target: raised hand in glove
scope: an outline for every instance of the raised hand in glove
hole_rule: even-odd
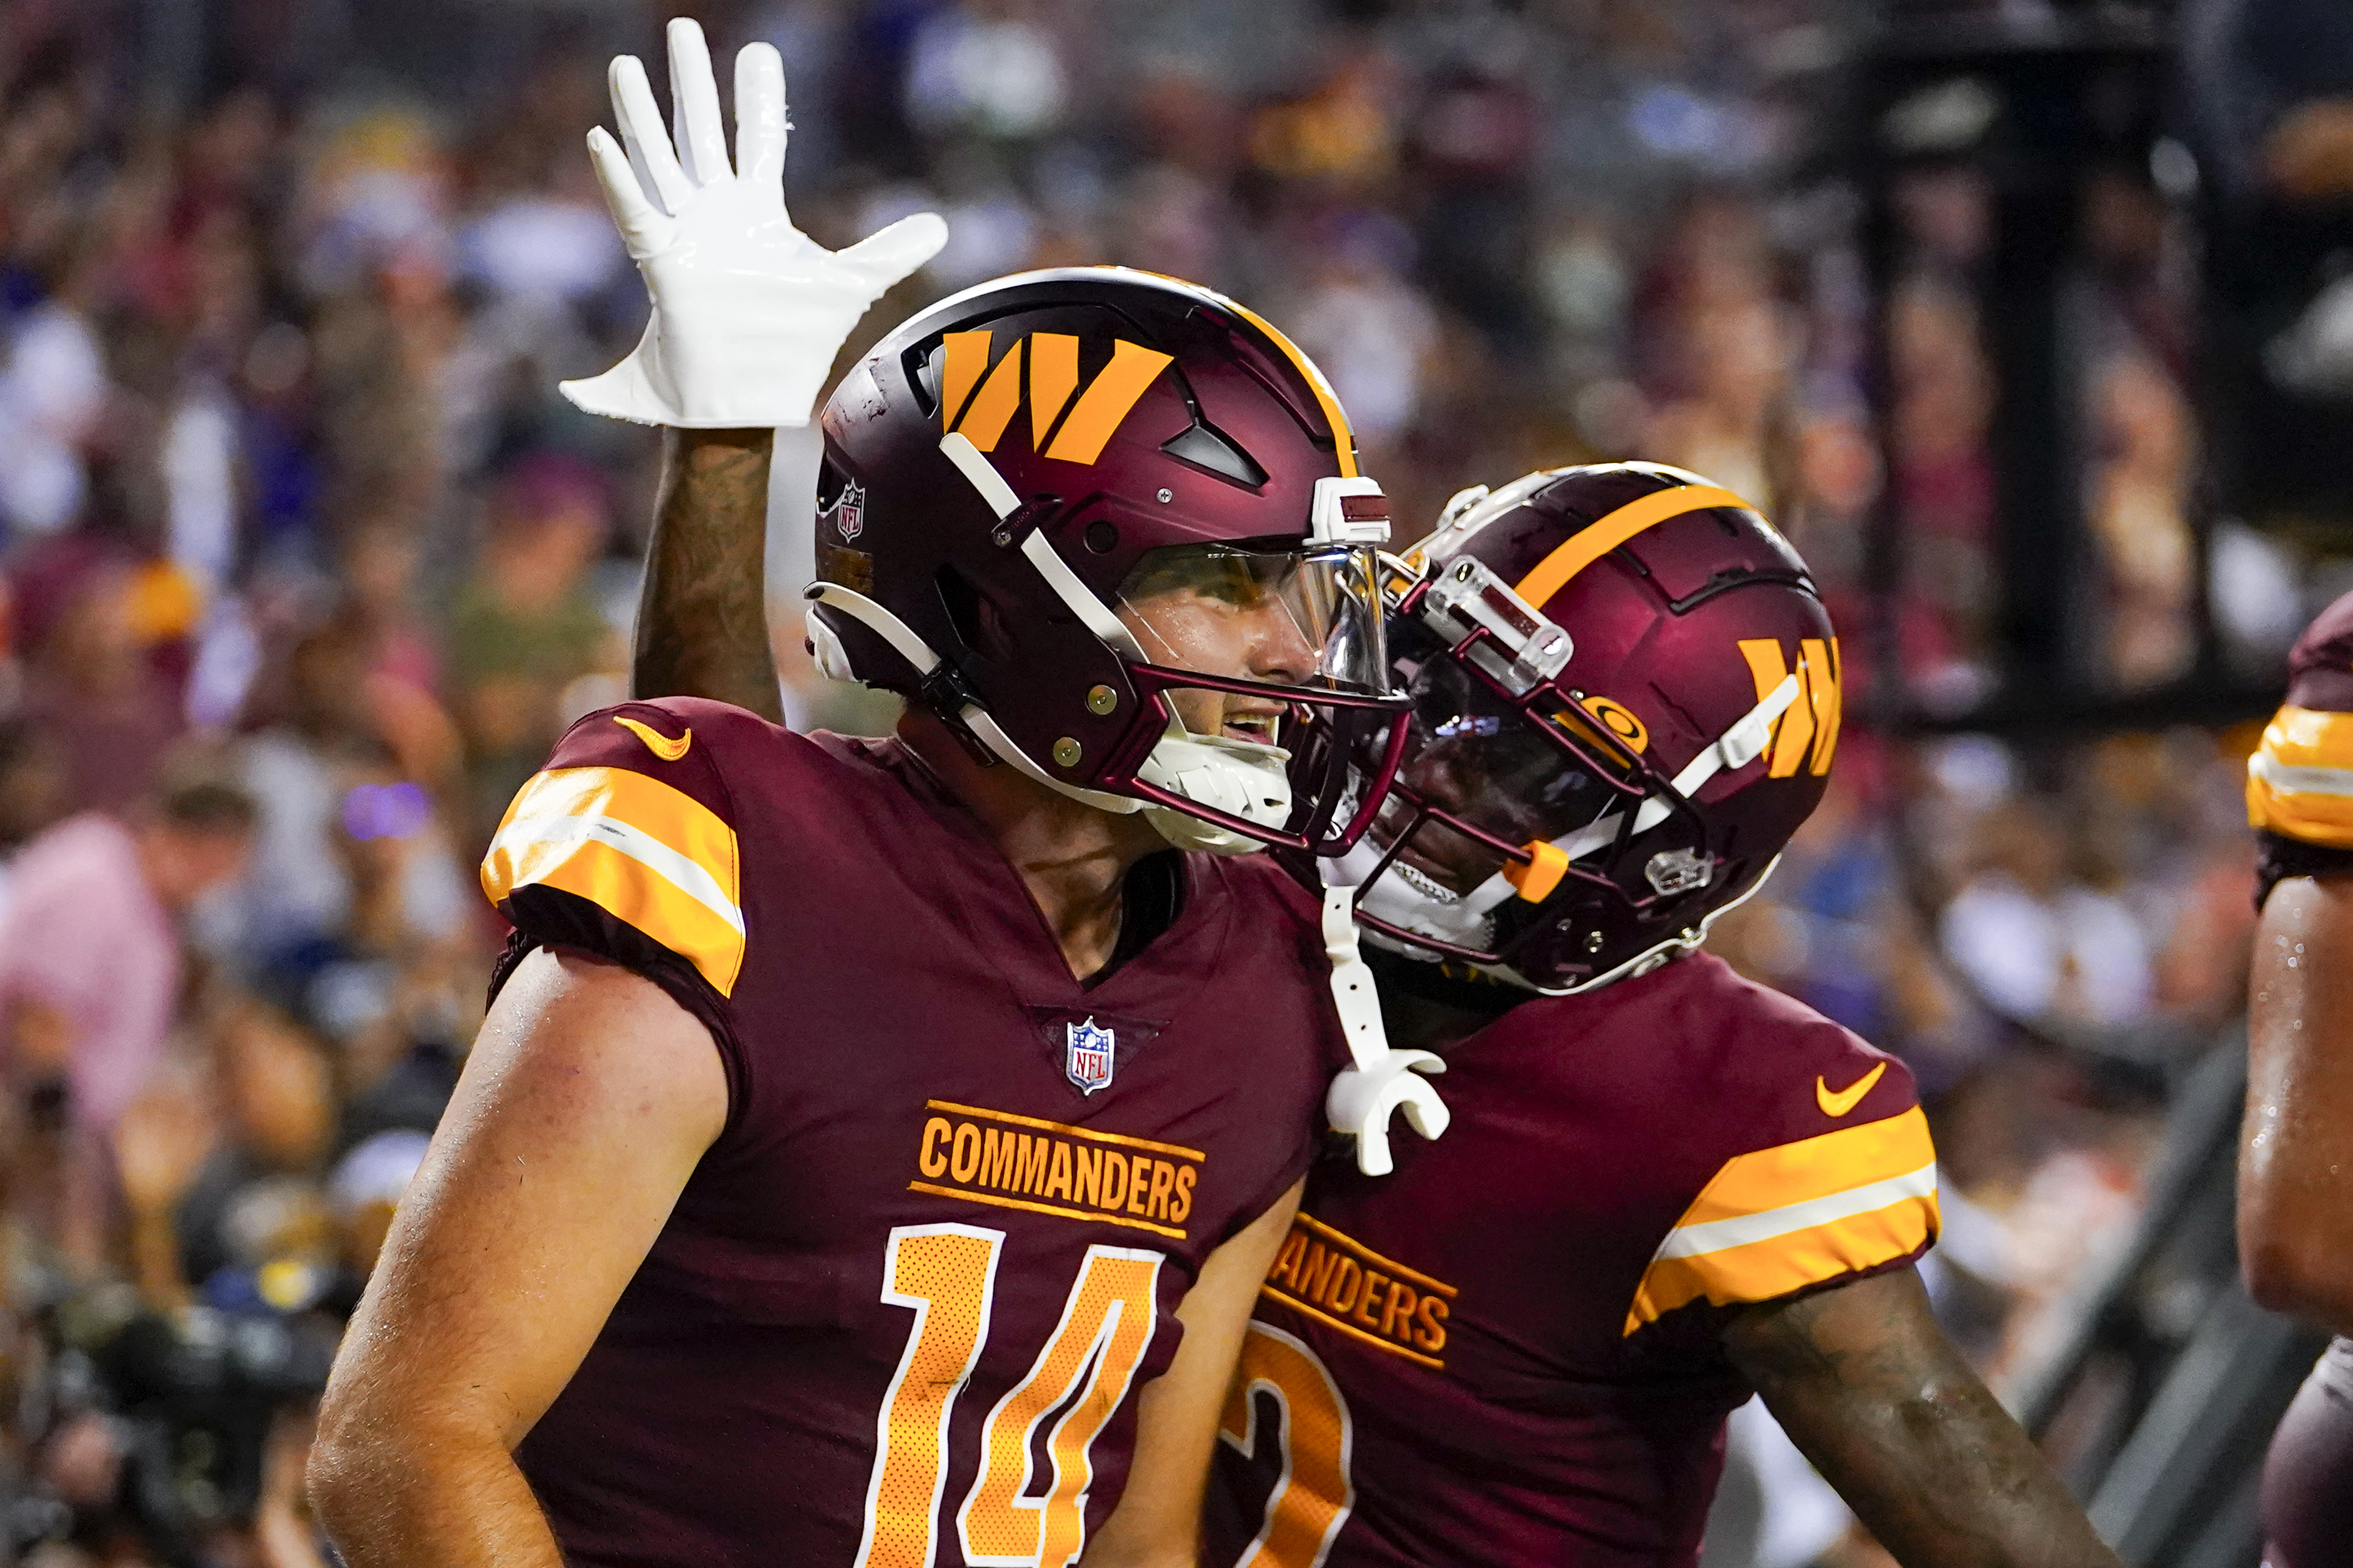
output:
[[[871,303],[935,254],[947,237],[944,222],[932,213],[912,216],[838,253],[826,251],[792,226],[783,201],[782,175],[787,130],[783,65],[773,45],[752,43],[736,56],[736,161],[730,166],[707,44],[696,22],[674,18],[667,29],[677,139],[665,131],[641,62],[628,55],[614,59],[607,76],[621,142],[599,127],[588,132],[589,153],[615,220],[647,283],[653,311],[641,342],[626,360],[599,377],[561,384],[566,397],[589,413],[681,428],[804,426],[842,342]]]

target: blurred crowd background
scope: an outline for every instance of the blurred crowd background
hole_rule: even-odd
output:
[[[618,698],[659,448],[653,433],[579,416],[554,390],[625,353],[643,325],[642,290],[606,219],[582,146],[615,51],[658,59],[664,15],[700,15],[721,58],[754,37],[783,50],[795,114],[786,194],[799,225],[834,247],[919,208],[947,216],[950,247],[869,316],[869,337],[935,296],[1023,267],[1115,261],[1201,280],[1244,299],[1294,335],[1333,378],[1401,520],[1430,519],[1457,488],[1574,461],[1635,456],[1692,467],[1757,501],[1812,563],[1842,627],[1848,723],[1831,795],[1765,896],[1720,928],[1725,956],[1905,1056],[1923,1079],[1942,1153],[1947,1236],[1932,1268],[1949,1320],[1998,1386],[2067,1334],[2070,1290],[2132,1231],[2170,1089],[2239,1006],[2251,913],[2242,722],[2026,735],[1930,731],[1999,689],[1989,190],[1962,167],[1905,178],[1892,285],[1874,301],[1854,190],[1823,164],[1824,68],[1871,8],[1815,0],[0,0],[0,1548],[51,1567],[321,1563],[298,1484],[311,1395],[477,1025],[500,927],[472,869],[510,795],[571,718]],[[2200,491],[2193,153],[2174,142],[2088,180],[2073,317],[2083,394],[2081,684],[2121,699],[2167,689],[2218,657],[2259,688],[2307,615],[2351,581],[2305,532],[2216,519]],[[1734,1487],[1752,1506],[1713,1558],[1775,1568],[1872,1552],[1759,1422],[1741,1422]],[[801,648],[810,443],[781,443],[771,599],[787,709],[800,724],[880,731],[888,703],[820,681]]]

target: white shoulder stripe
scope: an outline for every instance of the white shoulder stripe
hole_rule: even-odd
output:
[[[2249,756],[2249,771],[2281,794],[2353,797],[2353,769],[2293,765],[2281,763],[2260,750]]]
[[[1854,1215],[1873,1212],[1905,1198],[1933,1195],[1936,1190],[1936,1168],[1934,1160],[1915,1171],[1844,1191],[1753,1214],[1678,1227],[1664,1237],[1652,1261],[1699,1256],[1779,1237]]]
[[[525,815],[510,821],[494,838],[489,852],[494,855],[503,850],[518,857],[525,847],[588,841],[598,842],[649,868],[724,921],[739,936],[745,931],[743,913],[707,868],[640,829],[606,815],[537,816]]]

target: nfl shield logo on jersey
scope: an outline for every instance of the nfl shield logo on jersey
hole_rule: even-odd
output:
[[[841,538],[846,542],[855,541],[862,531],[864,491],[862,486],[854,480],[845,486],[837,501],[835,521]]]
[[[1111,1083],[1114,1069],[1114,1031],[1098,1026],[1091,1016],[1084,1022],[1067,1023],[1067,1074],[1071,1081],[1088,1096]]]

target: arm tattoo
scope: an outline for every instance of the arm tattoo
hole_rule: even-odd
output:
[[[765,542],[772,431],[665,431],[664,466],[636,628],[631,691],[638,699],[687,694],[732,702],[778,723],[783,720],[775,660],[768,638],[765,601]]]
[[[1907,1268],[1786,1301],[1746,1309],[1725,1330],[1725,1350],[1799,1447],[1905,1568],[2115,1567],[2116,1562],[2047,1462],[1936,1325],[1917,1274]]]

